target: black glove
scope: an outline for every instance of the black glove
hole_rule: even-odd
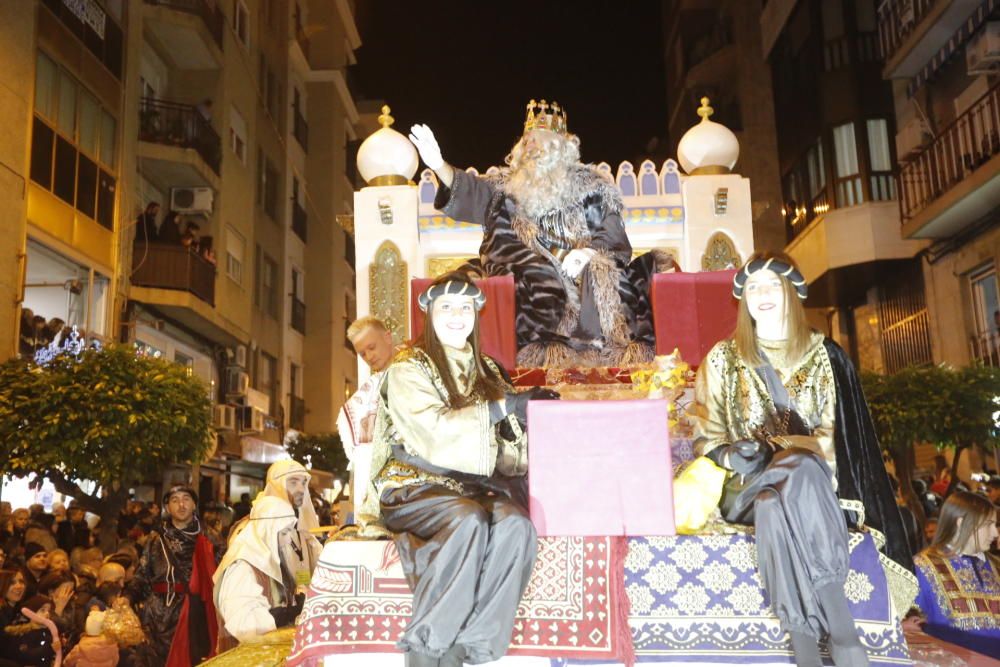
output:
[[[528,400],[551,400],[558,399],[560,396],[557,392],[539,387],[535,387],[526,391],[518,393],[507,393],[505,399],[505,407],[508,414],[514,414],[517,419],[523,423],[527,422],[526,412]]]
[[[294,605],[275,607],[270,608],[269,612],[275,620],[275,624],[277,628],[287,627],[293,624],[296,618],[301,612],[303,607],[305,596],[301,593],[295,596],[296,602]]]
[[[756,474],[764,469],[768,464],[773,456],[773,450],[770,445],[753,440],[740,440],[732,444],[715,448],[708,455],[716,464],[729,469],[736,473],[744,475]],[[725,463],[728,455],[728,464]]]

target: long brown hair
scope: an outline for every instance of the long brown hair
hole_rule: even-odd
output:
[[[13,570],[0,570],[0,607],[1,607],[7,604],[7,594],[9,589],[20,572]],[[23,593],[22,596],[22,600],[18,600],[23,602]]]
[[[996,520],[996,508],[985,496],[963,491],[955,491],[947,499],[940,509],[937,528],[929,549],[944,555],[950,555],[956,550],[962,550],[969,541],[986,522]],[[976,545],[983,551],[988,550],[990,545]]]
[[[425,351],[436,367],[448,393],[448,402],[451,408],[460,408],[481,400],[501,400],[507,391],[502,378],[498,377],[483,363],[480,345],[479,310],[475,311],[473,330],[468,339],[472,347],[475,378],[474,384],[468,396],[461,395],[449,369],[444,347],[438,338],[432,322],[433,301],[425,315],[422,336],[413,344]],[[432,285],[440,284],[450,281],[460,281],[472,284],[465,274],[452,273],[441,276]]]
[[[787,323],[787,343],[790,360],[798,360],[804,355],[808,347],[812,330],[807,321],[803,304],[790,280],[781,276]],[[764,363],[760,353],[755,321],[749,311],[746,294],[739,300],[736,326],[733,335],[738,355],[748,366],[757,367]],[[747,261],[775,259],[791,266],[796,266],[795,261],[785,253],[778,251],[760,251],[750,256]]]

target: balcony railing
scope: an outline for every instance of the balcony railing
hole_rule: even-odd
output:
[[[879,41],[883,61],[888,61],[923,18],[931,7],[940,0],[884,0],[878,8]]]
[[[306,306],[301,300],[292,295],[291,324],[292,328],[301,334],[305,335],[306,329]]]
[[[147,243],[139,241],[135,246],[133,254],[133,274],[131,280],[132,284],[138,286],[188,291],[210,305],[214,305],[214,293],[216,266],[199,255],[183,246],[173,244]]]
[[[67,2],[63,0],[43,0],[43,3],[117,79],[121,80],[122,75],[124,36],[122,28],[96,3]]]
[[[209,4],[206,0],[144,0],[148,4],[162,6],[199,16],[205,24],[218,46],[222,49],[223,43],[224,17],[218,6]]]
[[[293,133],[297,141],[304,151],[308,151],[308,126],[307,122],[299,109],[295,108],[293,112]]]
[[[304,399],[290,394],[289,399],[290,414],[289,423],[289,427],[300,431],[304,430],[306,408]]]
[[[935,137],[932,143],[911,160],[900,167],[900,186],[901,218],[904,223],[912,219],[928,206],[1000,152],[1000,84],[997,84]]]
[[[142,98],[140,105],[140,140],[155,143],[194,149],[217,175],[220,173],[221,153],[221,140],[206,117],[195,106],[151,98]]]
[[[978,362],[985,366],[994,367],[1000,367],[1000,333],[996,332],[981,332],[970,337],[969,350],[970,348],[970,356],[973,361]]]
[[[293,202],[292,215],[292,230],[304,243],[307,242],[307,211],[297,202]]]

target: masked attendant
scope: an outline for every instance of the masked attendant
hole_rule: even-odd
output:
[[[297,593],[298,586],[293,575],[295,563],[289,562],[290,545],[297,536],[297,517],[290,504],[272,496],[265,496],[255,502],[246,526],[231,544],[215,575],[215,600],[223,625],[220,629],[220,651],[233,647],[238,642],[248,641],[281,627],[292,625],[297,615],[301,612],[304,596]]]
[[[862,667],[869,664],[848,606],[843,587],[849,568],[848,525],[840,505],[865,510],[866,523],[886,535],[890,582],[915,592],[911,558],[904,531],[857,375],[842,348],[807,326],[803,304],[808,285],[789,257],[780,254],[755,254],[734,278],[734,296],[740,300],[735,336],[714,346],[699,368],[696,390],[698,425],[697,448],[721,466],[734,472],[721,506],[727,521],[755,526],[760,577],[783,628],[790,633],[797,665],[820,667],[818,640],[828,635],[831,653],[837,667]]]
[[[382,388],[373,452],[374,487],[367,495],[365,513],[381,514],[386,527],[394,533],[403,567],[414,594],[412,618],[398,644],[411,667],[484,663],[502,658],[509,644],[516,609],[530,576],[536,553],[536,534],[522,503],[524,477],[515,454],[527,446],[517,438],[529,398],[554,398],[550,391],[515,394],[496,363],[479,353],[478,314],[486,299],[475,285],[453,275],[438,280],[419,297],[420,307],[427,312],[422,341],[414,348],[400,352],[388,369]]]
[[[169,514],[160,531],[152,534],[134,577],[128,588],[128,594],[134,605],[142,605],[141,617],[143,625],[152,642],[158,660],[168,667],[187,667],[199,664],[214,653],[217,630],[216,616],[212,598],[212,582],[216,561],[212,545],[202,533],[200,523],[196,515],[197,495],[191,488],[182,485],[172,487],[163,495],[163,504]]]
[[[258,495],[254,502],[254,507],[266,497],[274,497],[290,505],[297,519],[294,534],[284,547],[285,561],[299,586],[307,586],[323,547],[311,531],[319,526],[319,521],[310,496],[309,485],[311,474],[303,465],[293,460],[289,459],[275,462],[268,469],[265,488]],[[246,517],[231,527],[229,539],[230,546],[247,524],[250,517]]]
[[[426,165],[435,172],[441,185],[434,206],[452,218],[484,226],[484,236],[479,259],[466,269],[487,275],[513,274],[516,282],[518,363],[519,367],[620,366],[653,359],[654,340],[649,293],[651,274],[675,267],[672,257],[657,250],[634,260],[621,215],[623,204],[619,189],[594,167],[580,163],[579,139],[568,131],[565,112],[558,104],[530,101],[522,135],[506,159],[507,166],[494,177],[480,178],[456,169],[444,161],[433,133],[424,125],[413,126],[410,137]]]

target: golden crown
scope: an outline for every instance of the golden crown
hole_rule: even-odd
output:
[[[567,115],[557,102],[547,103],[544,99],[537,103],[533,98],[526,106],[527,110],[524,128],[525,133],[535,129],[543,129],[564,134],[568,134]]]

